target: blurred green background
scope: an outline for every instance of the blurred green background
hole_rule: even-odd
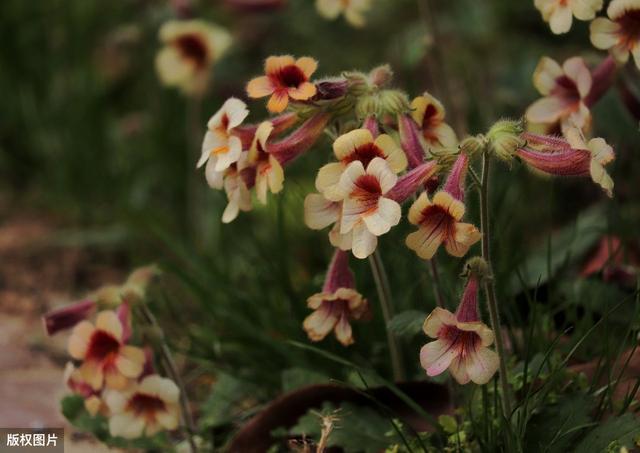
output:
[[[244,83],[261,72],[264,58],[272,54],[310,55],[320,61],[317,77],[339,74],[342,70],[367,70],[386,62],[395,69],[394,83],[415,96],[428,89],[446,104],[449,121],[460,135],[483,132],[500,117],[519,117],[538,96],[530,81],[533,69],[543,54],[560,61],[579,54],[593,67],[606,56],[589,45],[588,24],[576,21],[569,35],[553,36],[530,0],[433,0],[430,12],[420,0],[374,0],[365,29],[353,29],[341,18],[330,22],[318,15],[311,0],[291,0],[283,8],[259,13],[235,10],[223,2],[210,0],[194,3],[194,15],[227,28],[233,34],[233,48],[214,66],[210,89],[199,107],[175,90],[161,86],[154,69],[154,57],[160,46],[156,33],[163,22],[176,17],[171,3],[158,1],[8,0],[0,1],[0,91],[0,176],[2,220],[27,211],[62,224],[65,243],[115,252],[114,265],[122,269],[158,261],[169,274],[152,301],[174,347],[190,359],[189,382],[226,372],[257,385],[259,400],[291,386],[292,370],[307,370],[304,380],[348,377],[341,366],[289,344],[287,340],[308,342],[300,324],[308,312],[305,298],[319,290],[331,250],[325,233],[308,230],[301,219],[304,196],[313,191],[314,172],[332,157],[328,137],[286,170],[285,191],[226,226],[219,221],[226,202],[224,193],[211,190],[195,166],[206,121],[230,95],[244,97]],[[627,249],[638,239],[638,127],[613,90],[594,109],[594,135],[604,136],[617,152],[617,161],[609,168],[616,183],[616,197],[609,201],[589,180],[543,180],[520,166],[496,165],[492,184],[496,275],[505,318],[514,330],[527,326],[528,308],[520,276],[530,289],[539,282],[545,289],[539,295],[546,306],[544,326],[589,325],[610,305],[624,297],[624,291],[595,279],[587,283],[577,276],[580,261],[603,234],[619,235]],[[404,246],[404,238],[411,229],[404,223],[380,239],[381,252],[390,275],[397,312],[413,309],[423,316],[435,305],[426,265]],[[346,350],[330,337],[320,347],[390,374],[381,316],[367,262],[352,261],[359,288],[370,300],[375,313],[372,322],[354,324],[356,344]],[[441,275],[449,308],[459,297],[461,261],[440,254]],[[423,377],[416,357],[423,337],[413,331],[402,343],[410,377]],[[267,116],[262,100],[249,103],[253,122]],[[477,219],[476,194],[469,192],[470,218]],[[637,79],[637,70],[629,68],[625,77]],[[546,347],[543,338],[533,351]]]

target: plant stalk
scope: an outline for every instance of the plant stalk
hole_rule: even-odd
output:
[[[180,396],[181,416],[186,427],[187,437],[190,447],[192,453],[197,453],[198,451],[193,435],[197,432],[190,408],[190,404],[186,392],[186,388],[178,370],[170,350],[163,337],[160,341],[160,352],[164,362],[167,372],[174,381],[180,390]],[[139,304],[142,313],[148,324],[162,332],[162,330],[153,314],[144,302]]]
[[[482,249],[482,256],[488,265],[490,278],[484,280],[484,288],[487,300],[492,328],[494,332],[496,347],[499,358],[500,375],[499,377],[502,390],[502,404],[505,417],[508,420],[511,414],[511,398],[507,375],[506,358],[501,329],[498,306],[493,277],[493,268],[490,255],[490,224],[488,203],[489,193],[489,184],[490,158],[485,151],[482,158],[482,170],[480,192],[480,210],[482,239],[481,243]]]
[[[405,376],[400,350],[397,339],[393,333],[389,330],[388,325],[394,314],[392,303],[390,287],[387,274],[378,249],[369,257],[369,260],[376,286],[379,300],[381,305],[385,326],[393,373],[393,377],[396,382],[403,381]]]
[[[441,308],[445,308],[444,302],[444,298],[440,281],[438,264],[435,255],[429,262],[429,268],[431,279],[433,284],[433,288],[435,299],[437,306]]]

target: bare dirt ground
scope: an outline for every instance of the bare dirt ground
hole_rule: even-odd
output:
[[[7,219],[0,226],[0,427],[65,427],[66,452],[95,452],[112,451],[75,432],[65,421],[59,410],[59,400],[67,392],[62,380],[64,365],[67,359],[66,350],[66,340],[68,333],[62,333],[53,338],[48,338],[45,334],[40,317],[48,310],[65,304],[82,294],[83,288],[91,287],[94,276],[99,275],[100,281],[95,286],[120,279],[122,275],[117,271],[97,267],[92,259],[92,251],[80,247],[55,245],[53,239],[58,232],[55,221],[45,220],[39,215],[21,215]]]

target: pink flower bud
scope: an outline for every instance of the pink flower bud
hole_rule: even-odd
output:
[[[403,203],[405,201],[420,189],[435,173],[437,169],[437,163],[434,161],[428,161],[418,166],[400,177],[395,185],[386,195],[386,197],[399,203]]]
[[[364,120],[362,128],[366,129],[370,131],[374,139],[378,137],[380,133],[379,126],[377,119],[374,115],[369,115]]]
[[[339,288],[355,288],[354,278],[349,266],[349,257],[348,253],[339,249],[336,249],[327,271],[322,291],[326,293],[333,293]]]
[[[317,93],[312,99],[313,101],[332,100],[343,97],[347,93],[349,86],[349,82],[343,78],[335,78],[331,79],[326,79],[315,82]]]
[[[410,114],[400,114],[398,117],[398,123],[401,145],[407,156],[410,168],[414,168],[421,165],[425,158],[425,151],[419,137],[420,137],[421,132],[418,125],[411,116]]]
[[[464,197],[466,177],[468,169],[469,159],[465,153],[460,153],[453,166],[445,182],[443,189],[444,190],[452,195],[457,200],[463,201]]]
[[[477,298],[478,294],[479,280],[478,276],[474,274],[470,274],[460,303],[455,313],[456,319],[460,322],[477,322],[481,320],[478,313],[478,305]]]
[[[324,112],[319,112],[307,120],[297,129],[285,138],[278,142],[270,143],[268,147],[268,152],[276,157],[282,166],[292,161],[313,146],[320,137],[331,118],[331,114]]]
[[[584,101],[586,106],[590,107],[596,103],[608,90],[612,85],[614,81],[617,67],[614,58],[610,55],[602,61],[592,72],[592,87]]]
[[[96,308],[96,303],[90,300],[86,300],[69,305],[49,312],[43,316],[44,327],[49,336],[53,335],[59,331],[71,328],[81,321],[90,317]]]

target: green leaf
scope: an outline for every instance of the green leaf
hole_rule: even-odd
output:
[[[563,453],[567,451],[570,444],[580,432],[579,428],[584,426],[590,422],[589,414],[594,404],[593,399],[587,395],[580,394],[563,397],[555,404],[546,406],[532,418],[527,427],[527,431],[525,435],[525,452],[535,453],[543,451],[550,453]]]
[[[588,433],[578,445],[575,450],[576,453],[591,453],[607,451],[608,446],[615,442],[621,447],[624,446],[630,448],[634,446],[634,440],[640,433],[640,422],[632,413],[627,413],[622,416],[611,418]]]
[[[255,398],[257,390],[255,385],[244,380],[232,376],[225,373],[220,373],[217,380],[212,386],[212,391],[209,397],[202,407],[201,427],[209,428],[228,423],[240,412],[239,406],[241,402],[249,398]]]
[[[409,338],[413,337],[422,331],[422,327],[427,315],[423,312],[415,310],[407,310],[395,315],[388,323],[387,328],[392,332],[398,336]]]
[[[309,385],[316,384],[325,383],[329,381],[329,377],[324,374],[312,370],[301,368],[290,368],[282,372],[282,390],[286,392]]]
[[[539,284],[544,284],[560,270],[562,266],[584,255],[596,242],[607,228],[607,218],[605,214],[604,205],[597,205],[580,213],[575,222],[561,229],[550,237],[550,244],[546,243],[540,245],[537,250],[534,250],[520,267],[522,277],[526,287],[532,288]],[[522,284],[517,274],[514,274],[511,279],[509,289],[510,294],[516,294],[522,290]],[[548,255],[551,249],[551,256]]]

